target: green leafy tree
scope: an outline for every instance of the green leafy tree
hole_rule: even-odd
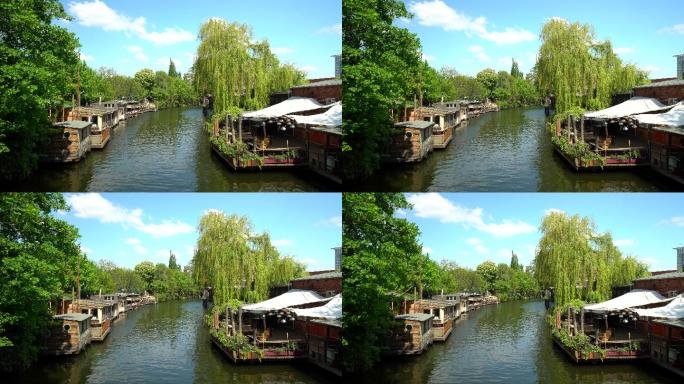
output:
[[[495,291],[495,283],[497,279],[498,273],[497,265],[491,261],[485,261],[477,266],[476,270],[482,277],[485,283],[484,290]]]
[[[155,279],[156,270],[155,266],[152,262],[148,261],[144,261],[139,263],[134,267],[134,271],[138,274],[143,283],[143,289],[148,291],[152,291],[152,284]]]
[[[181,74],[176,70],[175,63],[170,59],[169,58],[169,63],[168,76],[171,77],[181,77]]]
[[[180,270],[181,268],[179,264],[177,263],[175,255],[170,251],[169,261],[168,264],[168,268],[172,270]]]
[[[515,253],[512,253],[511,261],[510,264],[510,268],[516,270],[522,270],[522,265],[519,264],[518,257]]]
[[[75,70],[78,60],[76,50],[79,44],[74,34],[59,26],[51,23],[53,19],[59,18],[68,19],[61,3],[56,0],[2,0],[0,4],[0,179],[26,178],[37,165],[40,152],[37,147],[43,140],[51,125],[49,111],[61,109],[65,99],[72,100],[68,92],[69,85],[75,78]]]
[[[154,72],[150,69],[145,68],[137,72],[134,76],[135,81],[137,82],[139,86],[142,91],[141,98],[152,98],[152,94],[156,83],[156,76]]]
[[[521,79],[523,78],[523,74],[519,69],[518,62],[514,59],[512,59],[512,65],[510,73],[511,77],[515,78],[516,79]]]
[[[486,97],[493,98],[495,90],[499,81],[499,76],[498,78],[497,72],[490,68],[488,68],[479,72],[476,77],[478,81],[482,84],[486,91]]]

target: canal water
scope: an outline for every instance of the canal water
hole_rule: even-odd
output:
[[[201,301],[175,301],[151,305],[129,312],[115,322],[109,335],[103,343],[93,343],[78,356],[55,358],[41,361],[29,369],[23,376],[11,378],[9,382],[42,384],[59,383],[79,384],[84,383],[100,384],[115,383],[237,383],[245,384],[260,383],[327,383],[331,378],[309,363],[287,364],[233,365],[210,341]]]
[[[424,162],[413,165],[390,166],[383,169],[363,184],[346,187],[353,190],[384,191],[467,191],[544,192],[565,191],[569,192],[630,191],[668,191],[682,188],[649,170],[634,171],[581,173],[575,172],[553,151],[550,137],[545,127],[546,121],[543,108],[505,110],[486,114],[456,128],[453,139],[447,149],[434,151]]]
[[[25,191],[129,191],[162,191],[183,192],[206,191],[310,191],[329,190],[335,187],[307,170],[240,173],[233,172],[222,160],[211,151],[201,109],[197,108],[183,109],[179,108],[146,113],[120,124],[114,129],[109,144],[102,150],[92,150],[79,164],[44,166],[26,181],[2,187],[1,189]]]
[[[425,354],[417,356],[396,358],[383,362],[371,372],[358,379],[359,383],[375,384],[380,382],[405,383],[549,383],[559,384],[580,383],[623,383],[627,384],[680,383],[675,376],[647,362],[637,364],[573,365],[552,342],[543,301],[519,301],[487,306],[462,316],[455,324],[451,335],[446,343],[434,343]]]

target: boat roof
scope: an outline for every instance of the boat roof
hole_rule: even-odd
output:
[[[651,290],[635,289],[625,294],[603,302],[587,305],[582,308],[587,311],[601,313],[624,310],[624,309],[653,304],[666,302],[672,300],[664,298],[659,292]]]
[[[85,121],[75,120],[71,120],[73,121],[67,121],[55,123],[54,124],[55,127],[67,128],[82,129],[89,127],[93,124],[93,123]]]
[[[608,119],[619,118],[634,115],[660,111],[664,111],[671,108],[662,104],[659,100],[653,98],[636,96],[626,101],[602,110],[585,113],[583,117],[593,119]]]
[[[664,319],[662,320],[654,320],[653,322],[675,327],[680,328],[684,328],[684,319]]]
[[[419,321],[423,321],[430,320],[435,316],[431,314],[418,313],[414,313],[412,314],[404,314],[395,316],[395,319],[406,320]]]
[[[117,108],[113,108],[97,106],[91,106],[85,107],[77,107],[72,110],[76,113],[80,114],[103,115],[119,111]]]
[[[315,319],[313,320],[309,320],[313,323],[317,323],[334,327],[341,328],[342,324],[340,319]]]
[[[314,291],[298,289],[292,289],[280,295],[264,301],[256,303],[241,306],[244,311],[255,312],[266,312],[279,310],[290,307],[319,302],[326,301],[326,299]]]
[[[316,307],[299,309],[300,308],[292,308],[292,311],[299,317],[305,317],[327,319],[333,320],[336,319],[341,319],[342,315],[342,295],[338,294],[332,298],[329,302],[324,305]]]
[[[645,309],[635,309],[635,310],[639,316],[650,317],[664,318],[671,319],[684,319],[684,295],[677,295],[671,302],[664,306],[655,308]]]
[[[433,105],[432,107],[418,107],[415,111],[419,113],[423,113],[437,115],[443,115],[452,114],[460,112],[460,108],[455,108],[443,106],[437,106]]]
[[[279,103],[259,110],[244,113],[240,116],[247,119],[267,119],[280,117],[300,112],[310,111],[323,108],[326,107],[314,99],[305,97],[291,97]]]
[[[421,129],[425,129],[433,127],[435,123],[427,121],[418,120],[416,121],[410,121],[400,122],[395,124],[396,127],[408,128]]]
[[[53,316],[53,319],[63,320],[78,321],[83,321],[88,319],[92,317],[92,315],[88,314],[74,313],[71,313],[67,314],[62,314]]]
[[[341,135],[342,115],[342,106],[341,102],[337,102],[330,105],[328,110],[320,114],[304,116],[302,115],[288,115],[287,117],[294,119],[297,123],[322,127],[338,127]],[[327,106],[323,106],[320,108],[329,107]]]

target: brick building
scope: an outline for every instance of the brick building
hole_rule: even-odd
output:
[[[315,291],[324,296],[329,297],[341,293],[342,273],[335,271],[325,271],[327,272],[318,273],[312,272],[309,276],[297,279],[291,281],[291,287],[294,289],[302,289]]]
[[[662,81],[654,82],[650,84],[634,87],[634,96],[638,96],[655,98],[664,104],[669,105],[675,104],[677,102],[684,100],[684,79],[671,79]]]
[[[308,84],[297,86],[291,88],[291,96],[306,97],[315,99],[324,104],[331,104],[341,100],[342,88],[342,83],[341,79],[329,78],[327,79],[317,79],[311,80]]]
[[[660,274],[634,280],[634,289],[644,289],[657,291],[663,295],[669,297],[684,293],[684,272],[672,272]]]

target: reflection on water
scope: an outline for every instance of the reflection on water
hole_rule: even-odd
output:
[[[634,172],[579,173],[574,171],[553,152],[550,138],[545,128],[546,119],[542,108],[505,110],[497,113],[489,113],[456,128],[453,141],[447,149],[433,152],[423,163],[412,165],[388,166],[362,185],[348,187],[372,191],[503,191],[507,192],[582,191],[590,192],[609,191],[661,191],[682,188],[661,178],[649,170]]]
[[[556,384],[583,383],[678,383],[676,377],[648,363],[634,364],[616,364],[585,366],[574,365],[553,345],[545,318],[546,312],[542,301],[512,302],[483,308],[465,315],[457,321],[447,342],[442,344],[435,344],[423,355],[386,361],[369,373],[358,379],[360,383],[378,383],[382,382],[403,383],[552,383]]]
[[[21,376],[12,378],[12,382],[23,383],[70,383],[74,384],[87,383],[97,384],[116,383],[254,383],[326,383],[331,377],[306,363],[296,364],[271,364],[235,366],[211,344],[207,328],[203,320],[204,312],[200,301],[183,302],[168,302],[142,308],[128,313],[122,318],[116,321],[109,336],[103,343],[91,344],[86,351],[75,357],[58,358],[42,361]]]
[[[232,172],[218,157],[211,152],[207,133],[203,125],[202,109],[187,109],[172,109],[144,114],[123,123],[115,128],[109,143],[105,149],[91,151],[85,159],[77,164],[45,166],[24,182],[1,187],[8,190],[55,191],[167,191],[182,192],[205,191],[314,191],[335,188],[306,170],[291,172],[265,172],[239,173]]]

